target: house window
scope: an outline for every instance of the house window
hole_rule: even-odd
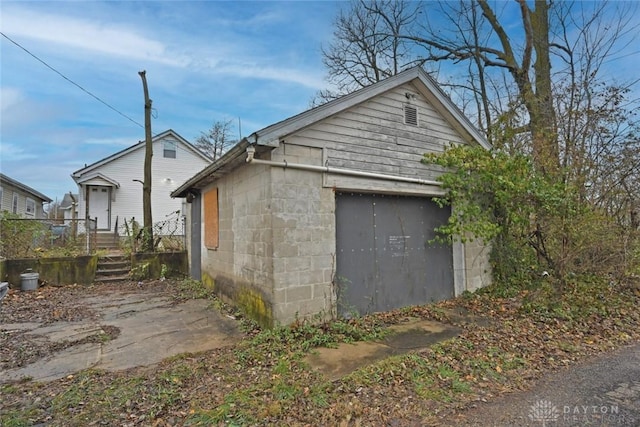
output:
[[[418,119],[417,108],[413,106],[408,105],[404,105],[404,116],[405,124],[416,126],[418,125]]]
[[[35,214],[36,204],[34,200],[29,198],[27,198],[26,201],[26,215],[29,216],[34,216]]]
[[[12,208],[11,212],[15,214],[19,213],[18,212],[18,194],[14,192],[13,194],[12,203]]]
[[[3,189],[0,185],[0,211],[2,211],[3,201]]]
[[[176,158],[176,145],[175,141],[164,141],[163,150],[163,157],[166,158]]]
[[[204,236],[205,246],[210,249],[217,249],[219,245],[219,218],[218,195],[218,189],[214,188],[204,193],[203,203],[204,201],[204,226],[205,224]]]

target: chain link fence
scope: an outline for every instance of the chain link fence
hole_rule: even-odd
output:
[[[186,250],[186,228],[185,219],[179,210],[166,216],[164,220],[153,223],[154,250],[160,252],[169,252],[182,251]],[[143,244],[144,228],[134,217],[128,220],[126,218],[118,228],[121,244],[125,250],[129,250],[133,253],[140,252]]]
[[[5,212],[0,217],[0,257],[8,259],[31,258],[45,256],[49,257],[87,255],[95,253],[96,247],[96,224],[94,219],[78,219],[74,220],[66,219],[35,219],[21,218]]]

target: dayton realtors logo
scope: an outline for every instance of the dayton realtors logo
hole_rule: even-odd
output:
[[[534,422],[539,422],[543,427],[547,427],[549,423],[559,423],[565,425],[577,426],[607,423],[607,425],[632,421],[629,417],[621,414],[617,405],[579,405],[571,406],[567,405],[560,407],[555,406],[551,401],[545,400],[539,400],[530,407],[528,417]]]
[[[529,418],[533,421],[537,422],[541,422],[543,427],[546,427],[546,423],[551,422],[556,422],[560,416],[560,412],[556,406],[552,404],[552,402],[545,400],[540,400],[531,406],[529,413]]]

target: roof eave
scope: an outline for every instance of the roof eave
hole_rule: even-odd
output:
[[[4,181],[40,199],[47,203],[51,203],[53,200],[47,196],[32,188],[3,174],[0,174],[2,178],[1,181]]]
[[[241,162],[237,161],[246,153],[246,148],[251,144],[248,138],[244,138],[217,160],[203,169],[176,189],[169,194],[173,198],[185,198],[190,190],[202,188],[226,172],[224,169],[229,166],[234,167]],[[216,172],[224,170],[222,174]]]

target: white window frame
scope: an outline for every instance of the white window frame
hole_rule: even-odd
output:
[[[25,216],[34,217],[35,217],[36,213],[36,202],[34,199],[30,198],[27,197],[25,203]],[[30,203],[32,205],[32,209],[30,212],[29,206],[30,208]]]
[[[13,192],[12,199],[12,207],[11,212],[14,214],[18,214],[18,206],[19,196],[17,192]]]
[[[163,142],[163,157],[166,158],[170,158],[174,159],[177,158],[177,143],[174,141],[168,140]]]

